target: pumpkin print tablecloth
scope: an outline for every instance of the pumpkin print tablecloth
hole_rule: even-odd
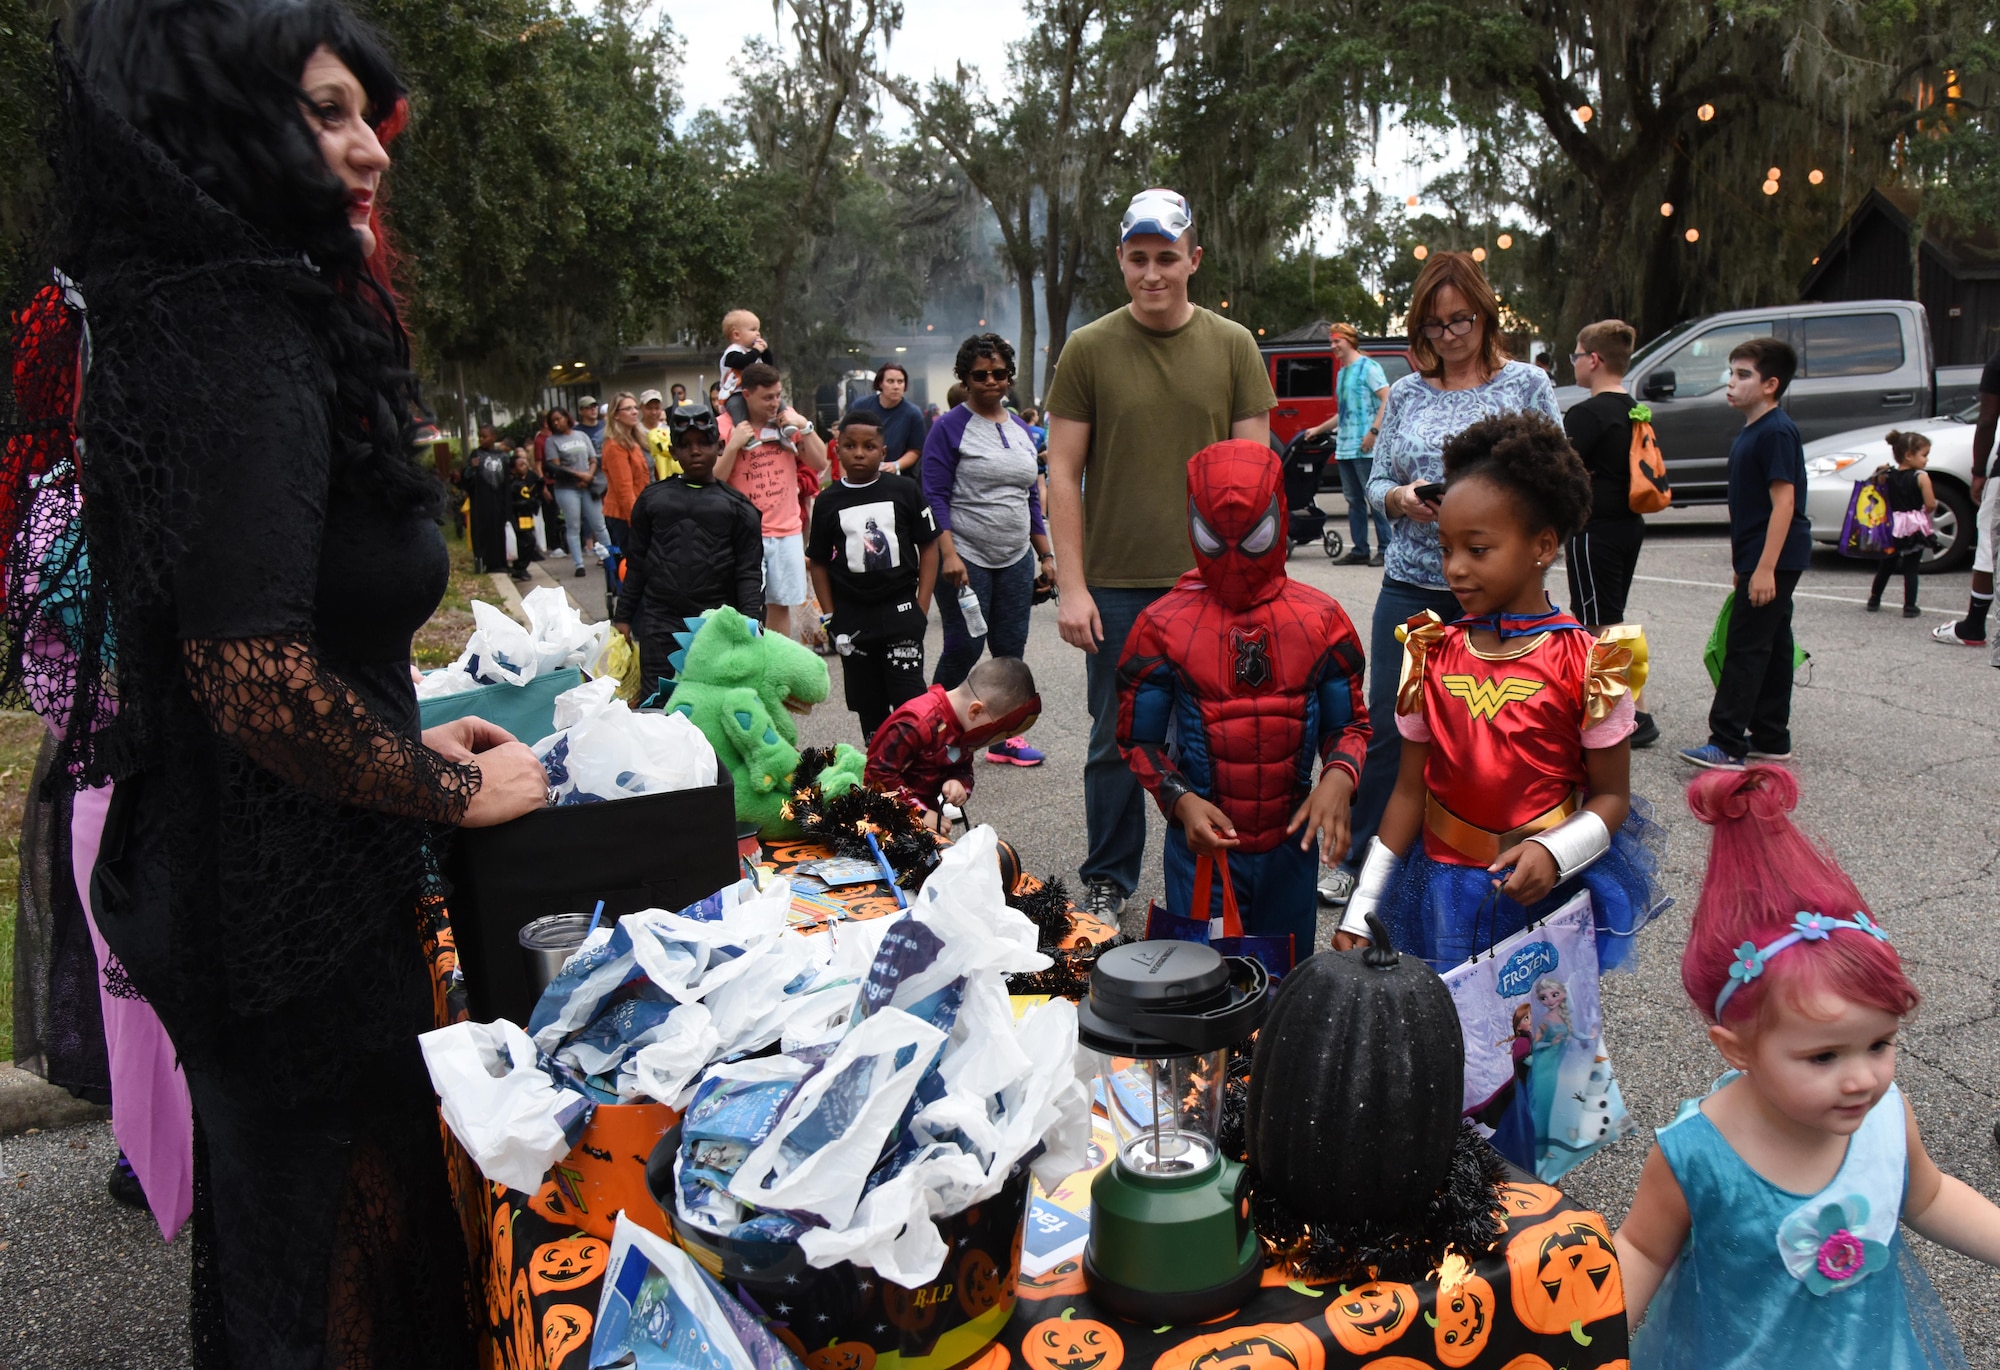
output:
[[[1019,1283],[1019,1302],[999,1342],[971,1364],[980,1370],[1382,1370],[1626,1370],[1628,1349],[1622,1280],[1609,1231],[1602,1218],[1519,1172],[1505,1193],[1506,1229],[1495,1248],[1471,1264],[1449,1257],[1440,1277],[1416,1284],[1384,1281],[1319,1285],[1292,1282],[1273,1269],[1252,1301],[1230,1318],[1195,1327],[1146,1327],[1103,1314],[1092,1305],[1076,1259]]]
[[[647,1189],[644,1172],[647,1156],[679,1115],[665,1105],[600,1105],[574,1150],[549,1171],[538,1193],[530,1195],[490,1183],[460,1186],[461,1220],[478,1247],[474,1253],[488,1339],[484,1360],[490,1370],[584,1370],[609,1249],[614,1215],[621,1209],[648,1229],[671,1238],[671,1227]],[[860,921],[898,913],[895,896],[878,883],[830,890],[823,898],[839,903],[839,915]],[[817,844],[793,841],[767,846],[762,861],[780,873],[831,853]],[[1118,929],[1077,912],[1071,938],[1074,946],[1109,941]],[[823,925],[827,911],[814,901],[799,901],[795,910]]]

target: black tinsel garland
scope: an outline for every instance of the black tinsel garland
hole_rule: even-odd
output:
[[[818,777],[834,758],[832,748],[805,750],[792,782],[792,795],[785,807],[785,816],[798,825],[804,837],[829,847],[839,857],[874,860],[866,835],[872,830],[902,889],[918,890],[941,859],[936,835],[920,823],[916,811],[902,799],[859,784],[830,799],[818,785]]]

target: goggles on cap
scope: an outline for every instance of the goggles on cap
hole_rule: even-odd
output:
[[[1121,222],[1120,239],[1121,243],[1137,235],[1153,235],[1175,240],[1194,226],[1192,212],[1184,196],[1169,189],[1156,188],[1142,191],[1131,200]]]
[[[672,437],[677,439],[683,435],[693,433],[705,435],[710,441],[720,441],[720,430],[719,419],[713,411],[705,406],[674,407],[666,416],[666,423]]]

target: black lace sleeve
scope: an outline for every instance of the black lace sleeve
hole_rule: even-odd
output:
[[[307,642],[268,638],[184,641],[183,658],[190,688],[218,734],[240,747],[254,762],[303,790],[334,801],[441,824],[458,825],[481,781],[477,766],[455,762],[383,724],[345,682],[318,661]]]

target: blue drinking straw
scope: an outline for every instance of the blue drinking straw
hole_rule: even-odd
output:
[[[586,932],[586,941],[596,930],[599,925],[605,906],[605,900],[599,899],[596,904],[591,920]]]
[[[899,908],[908,908],[908,900],[874,833],[870,831],[863,834],[885,879],[895,895]]]

